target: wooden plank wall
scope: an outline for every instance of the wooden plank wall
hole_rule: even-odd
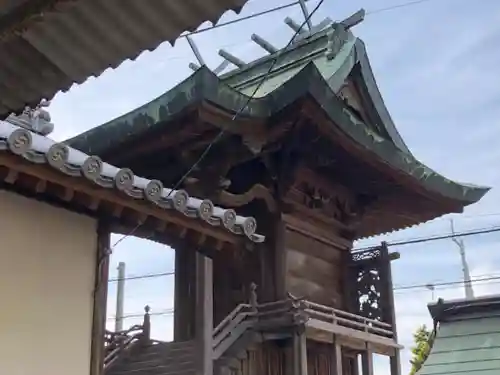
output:
[[[285,367],[286,363],[285,356],[286,358],[286,348],[281,347],[272,342],[266,342],[251,350],[247,350],[245,359],[240,360],[238,368],[232,368],[232,375],[286,375]]]
[[[267,342],[246,352],[245,358],[240,360],[237,367],[232,368],[231,375],[287,375],[286,366],[291,364],[286,360],[290,347],[282,346],[272,342]],[[320,343],[313,342],[308,340],[307,344],[308,348],[307,353],[308,371],[308,375],[337,375],[332,373],[332,369],[335,368],[332,364],[334,357],[332,344]],[[350,359],[347,355],[342,358],[343,375],[354,375]]]
[[[305,297],[311,301],[338,308],[344,308],[344,280],[343,271],[345,267],[342,266],[343,256],[347,250],[338,248],[331,244],[319,240],[311,236],[306,235],[290,229],[287,229],[285,238],[287,271],[286,287],[289,292],[296,296]]]

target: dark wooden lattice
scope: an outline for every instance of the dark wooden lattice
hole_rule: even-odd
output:
[[[390,284],[388,268],[390,266],[387,246],[383,243],[381,246],[364,251],[354,252],[351,255],[350,269],[351,293],[351,308],[355,313],[368,318],[384,322],[390,323],[390,301],[391,295],[389,292]]]

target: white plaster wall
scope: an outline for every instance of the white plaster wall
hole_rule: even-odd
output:
[[[94,268],[97,236],[95,220],[5,191],[0,191],[0,375],[89,375],[92,319]]]

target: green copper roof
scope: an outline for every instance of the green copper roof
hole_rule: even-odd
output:
[[[463,301],[445,304],[441,309],[444,311],[434,344],[427,360],[417,375],[453,375],[457,374],[478,375],[500,375],[500,297],[493,298],[482,298],[469,301]]]
[[[398,148],[406,153],[410,152],[396,128],[381,96],[373,74],[363,41],[341,27],[337,25],[326,29],[282,52],[275,65],[272,74],[268,76],[256,93],[256,97],[262,97],[268,94],[294,76],[309,63],[313,63],[322,77],[333,92],[338,93],[348,77],[355,67],[359,68],[354,75],[363,95],[370,103],[371,115],[375,119],[374,130],[394,143]],[[223,82],[248,95],[252,94],[265,76],[276,56],[272,55],[257,60],[242,68],[221,77]]]
[[[328,29],[292,46],[281,54],[276,68],[261,87],[256,97],[248,102],[248,94],[272,63],[272,57],[266,57],[219,78],[204,66],[184,81],[158,98],[118,118],[66,141],[69,145],[86,153],[100,155],[110,148],[135,137],[140,134],[161,128],[168,129],[168,123],[174,116],[196,103],[208,101],[230,112],[235,112],[249,102],[240,115],[248,118],[265,119],[306,96],[311,97],[332,120],[332,126],[337,126],[346,134],[393,168],[411,176],[428,190],[458,201],[465,205],[478,201],[490,189],[454,182],[445,178],[424,165],[413,157],[399,135],[384,105],[370,68],[363,42],[344,29],[339,27]],[[371,102],[376,121],[371,124],[366,124],[353,114],[337,95],[338,90],[351,72],[355,72],[359,85],[364,87],[363,93]]]

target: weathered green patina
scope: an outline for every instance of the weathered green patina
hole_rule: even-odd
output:
[[[457,374],[480,375],[500,375],[500,296],[478,298],[471,300],[450,301],[441,305],[435,304],[429,306],[430,314],[440,322],[435,341],[429,356],[422,368],[416,375],[453,375]]]
[[[490,188],[458,183],[446,178],[419,162],[410,152],[399,135],[379,92],[369,63],[363,42],[348,31],[337,25],[293,45],[286,50],[279,52],[278,61],[271,74],[265,76],[275,56],[268,56],[218,78],[207,67],[202,67],[180,84],[153,101],[138,108],[127,114],[77,136],[67,141],[71,146],[87,153],[101,155],[111,148],[142,134],[163,128],[168,132],[168,123],[177,115],[201,102],[210,102],[230,113],[237,112],[247,103],[240,117],[266,119],[306,96],[312,98],[331,120],[331,126],[337,126],[346,134],[394,169],[408,174],[428,190],[467,205],[478,201]],[[370,123],[362,122],[337,95],[342,86],[348,77],[356,82],[369,113]],[[266,79],[249,102],[248,98],[262,79]]]

